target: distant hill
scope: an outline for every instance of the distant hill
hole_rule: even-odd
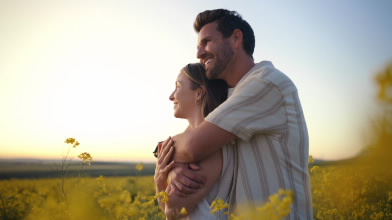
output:
[[[29,178],[53,178],[60,177],[60,170],[61,160],[28,159],[0,159],[0,179],[7,179],[16,178],[20,179]],[[136,165],[139,163],[125,162],[94,162],[90,165],[84,164],[81,170],[81,162],[76,162],[76,161],[69,164],[67,176],[70,177],[81,175],[94,177],[103,176],[135,176],[154,175],[155,165],[154,163],[144,163],[144,169],[140,171],[136,170]]]
[[[0,179],[9,179],[16,178],[20,179],[33,178],[53,178],[60,177],[60,166],[61,160],[35,159],[0,159]],[[91,166],[84,164],[83,169],[80,171],[81,162],[75,161],[69,164],[67,177],[79,176],[79,169],[82,176],[98,177],[101,176],[140,176],[153,175],[155,170],[155,163],[143,163],[145,168],[141,171],[136,171],[136,165],[139,163],[133,162],[93,162]],[[348,163],[356,159],[351,157],[350,159],[346,159],[333,161],[323,160],[317,160],[310,166],[328,166]]]
[[[314,163],[313,164],[309,164],[309,166],[320,166],[320,167],[324,166],[328,166],[342,164],[350,163],[350,162],[355,159],[353,158],[346,158],[348,159],[332,160],[321,160],[315,159]]]

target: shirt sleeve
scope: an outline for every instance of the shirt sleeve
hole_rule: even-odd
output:
[[[230,97],[223,103],[206,117],[206,120],[237,136],[239,138],[247,142],[254,134],[265,133],[284,132],[286,125],[286,121],[285,100],[284,96],[278,87],[274,84],[268,81],[256,77],[252,77],[244,82],[235,89]]]

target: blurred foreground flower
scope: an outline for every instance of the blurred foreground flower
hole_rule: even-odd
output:
[[[165,203],[169,201],[169,194],[164,191],[159,192],[156,196],[156,198],[161,199],[162,202]]]
[[[378,99],[385,102],[390,103],[392,103],[392,63],[391,63],[382,71],[376,76],[376,82],[377,82],[379,86]]]
[[[83,160],[83,163],[88,163],[86,164],[91,165],[91,162],[93,162],[92,157],[88,152],[83,152],[85,153],[80,153],[82,154],[78,155],[78,159],[79,158]]]
[[[294,196],[292,190],[288,190],[281,189],[277,193],[270,196],[267,202],[256,208],[256,210],[252,209],[246,204],[241,204],[236,208],[239,215],[238,216],[231,214],[231,219],[249,219],[272,220],[281,220],[286,218],[291,212],[293,201]]]
[[[136,170],[138,171],[142,171],[144,168],[144,164],[142,163],[138,163],[135,167]]]
[[[185,207],[184,207],[180,210],[180,214],[183,215],[187,215],[188,213]]]
[[[269,202],[265,204],[259,208],[258,209],[264,217],[265,214],[266,218],[264,219],[281,219],[289,215],[291,211],[291,207],[293,202],[293,192],[290,190],[285,190],[281,189],[275,194],[270,196],[269,198]]]
[[[234,214],[230,214],[230,220],[240,220],[240,217],[239,217]]]
[[[228,208],[229,208],[229,204],[224,202],[222,199],[216,199],[218,200],[214,200],[211,205],[211,210],[212,208],[211,213],[213,214],[223,209]]]

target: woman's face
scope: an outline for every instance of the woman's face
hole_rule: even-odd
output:
[[[178,76],[176,82],[176,87],[172,94],[171,94],[169,98],[172,102],[173,100],[174,108],[174,116],[177,118],[182,118],[186,119],[192,116],[196,111],[200,111],[200,107],[196,102],[197,94],[198,90],[197,89],[193,90],[191,88],[192,83],[190,79],[183,73],[181,72]]]

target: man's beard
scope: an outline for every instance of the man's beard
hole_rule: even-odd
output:
[[[232,48],[228,46],[224,45],[225,46],[222,46],[220,51],[214,57],[214,62],[215,62],[211,68],[210,69],[206,69],[206,75],[208,79],[223,79],[222,72],[227,71],[226,69],[233,56],[234,52]]]

